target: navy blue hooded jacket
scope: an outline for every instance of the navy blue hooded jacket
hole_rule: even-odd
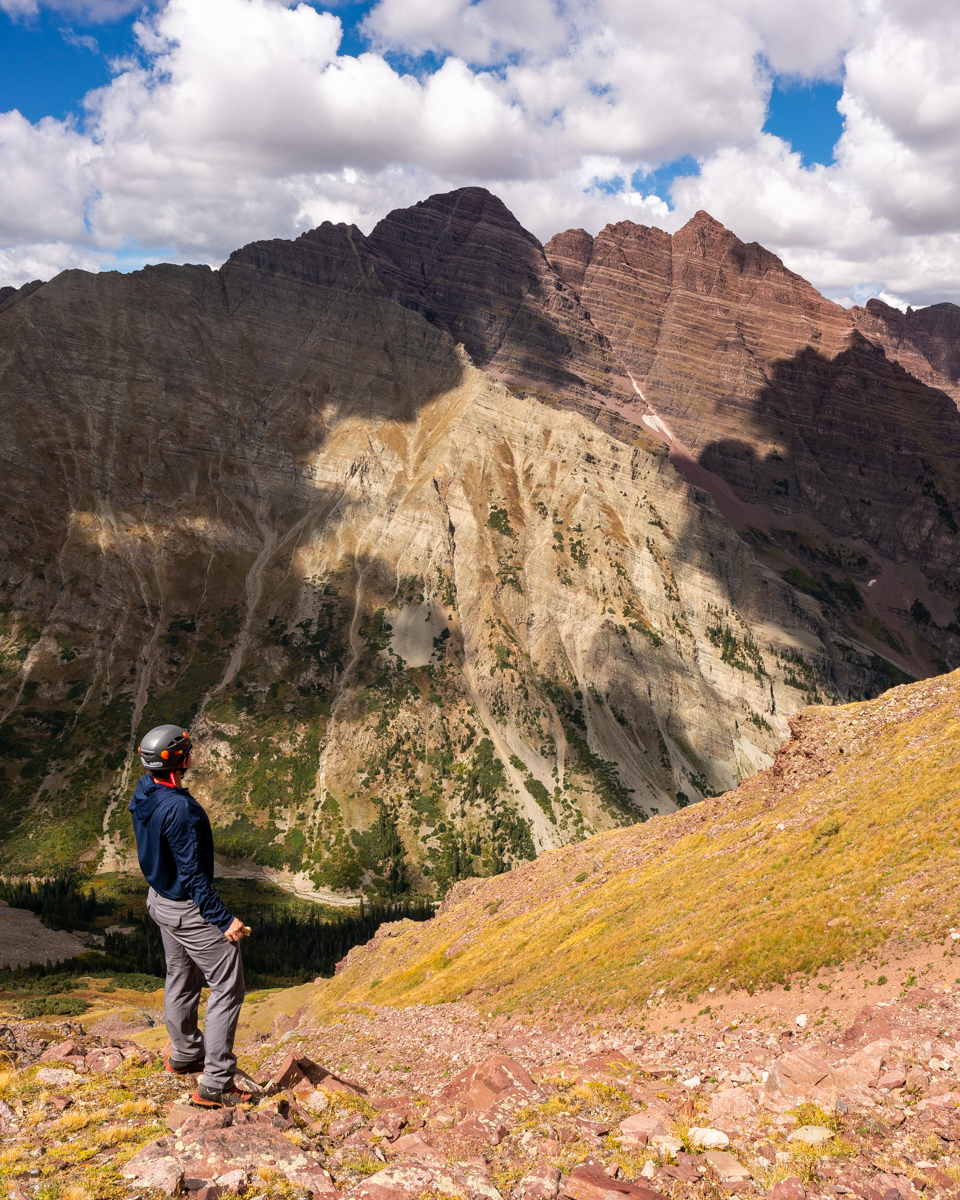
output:
[[[128,808],[132,815],[139,862],[143,874],[150,885],[159,895],[171,900],[192,899],[205,920],[225,931],[234,919],[226,909],[213,887],[214,853],[211,826],[205,811],[184,787],[171,787],[157,782],[148,774],[140,778]]]

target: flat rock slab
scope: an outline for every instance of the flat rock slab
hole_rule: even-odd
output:
[[[316,1194],[336,1191],[317,1157],[300,1149],[278,1131],[266,1125],[244,1124],[238,1126],[200,1130],[183,1137],[172,1135],[155,1140],[132,1157],[121,1172],[129,1179],[139,1179],[153,1172],[155,1164],[162,1159],[174,1159],[181,1169],[186,1187],[193,1189],[210,1184],[217,1178],[236,1170],[256,1171],[261,1166],[277,1171],[291,1181],[307,1187]]]
[[[745,1182],[750,1179],[750,1171],[744,1166],[731,1154],[725,1151],[719,1150],[706,1152],[703,1157],[706,1164],[715,1171],[721,1183],[736,1183]]]
[[[655,1109],[648,1109],[645,1111],[630,1115],[620,1122],[619,1131],[623,1140],[629,1143],[644,1143],[654,1136],[665,1136],[669,1134],[669,1127],[664,1113]]]

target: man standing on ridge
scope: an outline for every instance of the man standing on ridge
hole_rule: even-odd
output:
[[[139,779],[130,805],[140,867],[149,885],[147,907],[152,919],[160,927],[166,959],[164,1017],[172,1048],[165,1068],[176,1075],[203,1071],[192,1098],[195,1104],[211,1107],[235,1106],[253,1098],[235,1086],[236,1058],[233,1052],[234,1035],[244,995],[244,978],[239,943],[244,934],[244,924],[227,911],[213,887],[214,852],[211,826],[205,811],[182,784],[182,774],[189,769],[193,743],[180,725],[161,725],[146,734],[137,750],[148,773]],[[204,982],[210,989],[203,1034],[198,1027],[198,1007]]]

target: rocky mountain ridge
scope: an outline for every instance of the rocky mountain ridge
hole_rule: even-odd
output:
[[[590,242],[563,234],[544,249],[483,189],[463,189],[388,216],[368,238],[343,224],[243,248],[221,268],[157,266],[126,276],[73,271],[0,298],[0,390],[3,394],[0,733],[5,767],[0,804],[6,870],[79,861],[114,870],[131,864],[124,800],[136,775],[130,754],[142,729],[178,714],[201,744],[193,786],[214,816],[220,848],[235,859],[287,872],[305,888],[436,887],[520,863],[542,850],[725,790],[768,762],[803,702],[874,694],[891,683],[948,665],[956,636],[951,627],[953,402],[891,361],[833,307],[784,270],[701,215],[678,235],[624,231],[619,244],[648,264],[629,291],[611,233]],[[814,356],[822,414],[805,415],[807,366],[783,416],[797,470],[817,477],[859,386],[877,403],[870,420],[888,441],[885,509],[864,525],[836,510],[834,480],[795,511],[718,458],[682,424],[695,393],[717,437],[749,429],[747,394],[763,385],[758,363],[773,355]],[[710,275],[714,294],[744,284],[686,352],[683,331],[719,302],[702,281]],[[758,322],[760,350],[730,349],[723,321]],[[930,371],[950,372],[950,354],[930,351],[938,330],[899,339],[930,353]],[[678,296],[655,283],[667,260],[681,247]]]

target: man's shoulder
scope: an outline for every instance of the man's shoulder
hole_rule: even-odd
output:
[[[202,808],[186,789],[179,789],[171,788],[167,790],[169,794],[163,800],[165,810],[164,819],[185,819],[199,812],[203,812]]]

